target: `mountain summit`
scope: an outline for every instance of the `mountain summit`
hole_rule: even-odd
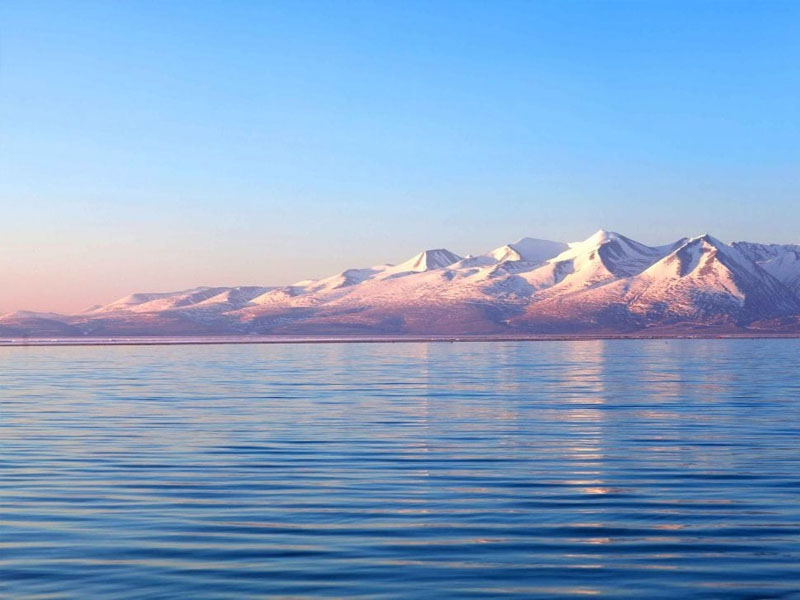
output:
[[[396,272],[420,272],[443,268],[447,267],[461,260],[461,257],[443,248],[424,251],[395,267]]]
[[[462,257],[444,248],[426,250],[399,264],[347,269],[328,278],[301,281],[289,286],[204,287],[169,293],[134,293],[115,302],[72,315],[18,312],[0,317],[0,336],[233,335],[260,334],[285,335],[440,335],[557,333],[562,334],[647,334],[800,333],[800,246],[738,242],[728,245],[707,234],[652,247],[615,232],[600,230],[581,242],[563,243],[526,237],[479,255]]]

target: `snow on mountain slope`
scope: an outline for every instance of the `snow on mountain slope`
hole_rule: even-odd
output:
[[[446,249],[441,248],[437,249],[427,250],[418,254],[404,262],[385,270],[383,276],[394,276],[407,273],[416,273],[440,269],[447,267],[462,260],[462,258]]]
[[[33,331],[71,335],[164,335],[270,333],[339,334],[343,333],[444,334],[523,332],[624,332],[663,327],[727,331],[752,325],[760,332],[775,330],[795,331],[800,320],[800,247],[738,242],[729,246],[707,235],[655,247],[647,246],[617,233],[601,230],[582,242],[566,244],[527,237],[477,256],[461,257],[443,248],[427,250],[399,264],[349,269],[326,278],[300,281],[288,286],[201,287],[177,292],[135,294],[76,315],[64,315],[18,313],[0,317],[0,333],[19,335]]]
[[[569,244],[569,249],[553,259],[554,263],[572,259],[578,267],[595,263],[612,276],[630,276],[641,272],[675,248],[681,241],[664,246],[650,247],[614,232],[600,230],[583,242]],[[581,269],[576,267],[576,272]]]
[[[138,306],[157,300],[169,298],[180,292],[168,292],[164,293],[135,293],[125,297],[106,305],[98,305],[85,312],[89,313],[112,312],[116,311],[130,310]]]
[[[481,256],[456,260],[454,255],[447,255],[444,261],[424,264],[421,255],[336,293],[326,288],[323,293],[307,294],[307,284],[300,289],[272,293],[270,305],[262,309],[255,307],[246,308],[243,318],[255,321],[265,314],[283,323],[289,313],[308,321],[310,311],[315,315],[324,314],[329,322],[333,315],[353,321],[356,313],[361,324],[369,314],[375,322],[388,322],[393,317],[404,319],[410,310],[416,314],[415,321],[421,324],[424,313],[428,315],[426,326],[428,331],[439,330],[443,322],[442,313],[448,313],[448,321],[470,309],[471,328],[475,328],[476,311],[483,314],[483,328],[505,329],[510,318],[536,303],[565,279],[572,276],[569,292],[582,290],[589,286],[616,279],[613,270],[625,273],[638,272],[666,254],[674,245],[656,248],[650,248],[613,233],[600,232],[584,242],[569,245],[535,240],[514,251],[515,243]],[[519,257],[540,259],[548,254],[552,257],[544,263],[522,260]],[[531,250],[542,251],[538,256],[532,255]],[[558,249],[563,251],[553,258]]]
[[[358,284],[387,272],[395,266],[390,264],[386,264],[365,268],[350,268],[331,276],[320,279],[308,279],[299,281],[283,289],[293,296],[326,292],[337,290]]]
[[[231,288],[223,288],[220,292],[200,301],[187,305],[182,305],[186,307],[197,307],[212,308],[222,310],[229,310],[235,308],[240,308],[248,304],[255,298],[268,292],[275,288],[260,286],[240,286]]]
[[[459,256],[445,249],[434,249],[424,251],[397,265],[379,265],[368,268],[358,268],[348,269],[330,277],[316,280],[302,280],[292,285],[273,289],[263,295],[253,299],[253,304],[268,305],[287,303],[295,305],[305,305],[319,303],[311,300],[307,296],[339,297],[353,290],[346,289],[374,279],[385,279],[406,276],[445,268],[462,260]]]
[[[761,244],[746,242],[734,242],[732,246],[773,276],[800,297],[800,245]]]
[[[701,319],[725,317],[740,322],[788,314],[800,310],[800,301],[781,283],[735,248],[707,235],[690,240],[670,255],[643,273],[642,277],[630,284],[628,293],[625,298],[631,311],[649,317],[691,319]]]
[[[570,247],[564,243],[525,237],[513,243],[497,248],[488,254],[498,262],[509,261],[522,261],[534,263],[542,263],[554,257],[567,250]]]
[[[569,248],[552,259],[543,267],[523,276],[531,285],[538,289],[550,288],[546,293],[547,297],[576,292],[612,281],[622,277],[628,277],[641,272],[662,258],[684,240],[660,247],[650,247],[639,243],[617,233],[600,230],[586,240],[569,244]]]
[[[686,241],[672,252],[640,273],[615,279],[573,294],[551,296],[539,303],[532,304],[520,322],[537,323],[552,321],[630,328],[686,322],[707,324],[711,323],[741,326],[760,318],[768,318],[792,314],[800,311],[800,301],[785,286],[738,251],[707,235]]]
[[[230,289],[222,287],[200,287],[176,292],[158,293],[135,293],[109,304],[93,310],[88,314],[109,313],[124,311],[133,312],[154,312],[193,305],[209,299]]]

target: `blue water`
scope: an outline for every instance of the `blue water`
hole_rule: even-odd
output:
[[[460,598],[495,597],[800,598],[800,340],[621,340],[589,342],[354,344],[41,348],[0,348],[0,595],[13,598],[222,598],[289,597]]]

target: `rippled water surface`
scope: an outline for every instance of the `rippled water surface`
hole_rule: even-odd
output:
[[[151,347],[0,348],[0,595],[15,598],[156,598],[335,597],[460,598],[510,596],[548,598],[593,595],[609,597],[795,598],[800,592],[800,340],[590,341],[586,342],[247,345]]]

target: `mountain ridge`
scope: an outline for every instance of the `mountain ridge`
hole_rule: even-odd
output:
[[[39,336],[77,337],[119,335],[137,336],[246,335],[413,335],[641,333],[663,331],[710,334],[723,332],[800,333],[800,245],[741,242],[726,244],[708,234],[679,240],[662,246],[648,246],[616,232],[600,230],[583,241],[566,243],[526,237],[476,256],[461,256],[444,248],[428,249],[398,264],[346,269],[326,278],[299,281],[287,286],[200,287],[174,292],[134,293],[108,304],[74,314],[16,312],[0,316],[0,337]]]

